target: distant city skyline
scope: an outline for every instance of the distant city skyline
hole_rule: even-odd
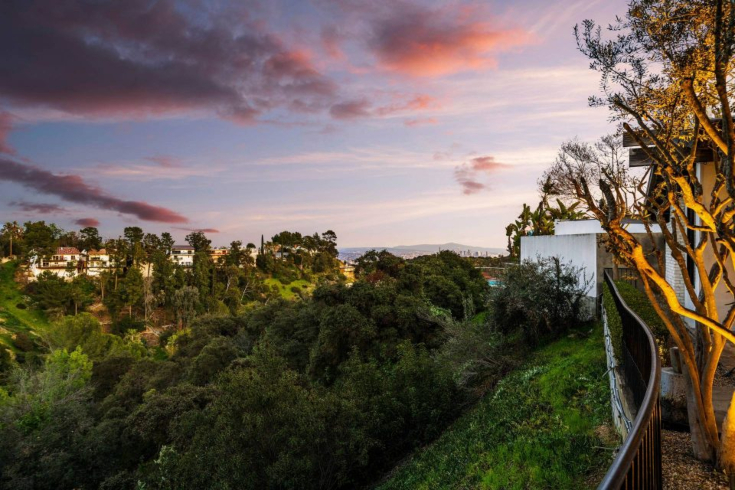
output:
[[[125,226],[138,226],[150,232],[170,231],[179,243],[190,230],[205,230],[216,246],[238,239],[253,243],[287,229],[309,234],[334,229],[340,247],[455,242],[487,247],[505,247],[505,225],[519,214],[522,203],[537,201],[536,181],[563,141],[575,137],[590,141],[612,130],[606,110],[587,108],[587,97],[597,92],[599,79],[576,48],[571,28],[588,17],[604,25],[625,12],[627,1],[540,2],[394,1],[361,2],[350,0],[214,2],[134,1],[86,4],[43,0],[28,2],[11,1],[0,4],[0,220],[45,220],[71,230],[95,224],[106,237],[119,236]]]

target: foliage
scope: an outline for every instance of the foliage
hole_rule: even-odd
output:
[[[6,346],[12,350],[16,350],[12,336],[18,333],[22,333],[33,336],[46,329],[48,324],[44,313],[34,308],[18,308],[19,304],[26,304],[28,298],[23,295],[14,281],[14,276],[18,266],[17,262],[0,263],[0,325],[8,333],[0,333],[0,349]]]
[[[595,429],[602,424],[610,425],[608,388],[606,383],[604,351],[601,328],[597,324],[590,336],[581,332],[573,338],[564,338],[538,351],[526,365],[501,381],[493,394],[489,395],[453,425],[432,445],[417,454],[378,488],[382,490],[425,488],[586,488],[585,475],[609,464],[609,453],[603,449],[607,441],[601,441]]]
[[[494,327],[505,334],[520,331],[530,345],[535,345],[543,337],[555,337],[589,318],[584,302],[589,286],[588,281],[580,282],[583,271],[563,263],[557,258],[534,261],[528,261],[507,269],[501,277],[501,285],[493,290],[491,311]]]
[[[554,235],[555,220],[577,220],[585,217],[585,213],[576,209],[580,203],[574,202],[567,204],[560,199],[556,199],[556,208],[549,203],[549,197],[556,193],[553,183],[550,179],[546,179],[540,185],[541,200],[533,212],[528,204],[523,203],[523,208],[517,219],[506,227],[506,235],[508,239],[507,249],[512,259],[520,256],[520,242],[522,236],[532,235],[536,236],[543,235]]]
[[[622,321],[612,294],[608,285],[604,282],[603,287],[603,297],[602,299],[607,319],[607,326],[610,334],[610,338],[616,362],[619,366],[622,362],[623,336]]]
[[[691,383],[687,383],[693,453],[700,459],[709,461],[735,475],[735,453],[722,441],[735,437],[735,427],[718,428],[711,394],[715,373],[727,341],[735,342],[735,288],[727,276],[735,261],[732,246],[735,231],[732,201],[735,196],[735,120],[732,109],[732,65],[735,60],[735,7],[725,0],[635,0],[629,3],[626,13],[609,26],[609,39],[594,21],[587,20],[575,28],[578,46],[600,77],[600,93],[590,98],[591,105],[606,107],[627,138],[640,147],[639,151],[650,163],[641,179],[624,179],[616,170],[626,163],[619,143],[611,145],[565,144],[548,175],[604,227],[607,249],[614,253],[619,263],[637,271],[647,296],[656,309],[678,347]],[[665,277],[672,265],[683,278],[684,298]],[[646,224],[648,237],[644,240],[627,230],[630,218]],[[664,246],[654,240],[651,223],[657,224]],[[697,325],[692,337],[689,323]]]
[[[351,488],[364,486],[410,451],[438,437],[468,403],[498,381],[527,349],[483,322],[489,289],[481,274],[468,262],[450,251],[409,261],[379,253],[376,268],[351,285],[326,280],[299,301],[285,300],[281,293],[300,294],[314,286],[302,279],[284,287],[275,276],[267,279],[276,290],[260,305],[235,308],[246,290],[255,297],[265,293],[247,282],[262,273],[241,257],[236,264],[214,264],[200,251],[198,272],[173,265],[170,277],[156,276],[151,281],[167,288],[156,298],[173,310],[181,324],[161,337],[166,348],[147,349],[136,330],[118,330],[125,323],[117,317],[109,334],[89,312],[63,318],[44,331],[43,339],[53,352],[40,370],[18,369],[1,390],[0,429],[0,488],[45,488],[53,484],[67,488],[304,488]],[[271,254],[279,274],[315,274],[313,267],[320,254],[332,261],[336,236],[302,237],[300,246],[282,242],[283,259]],[[129,292],[138,282],[138,268],[131,265],[110,274],[105,300],[114,306],[140,312],[140,301],[131,301]],[[119,245],[129,264],[145,260],[150,249],[165,246],[133,227]],[[39,398],[36,393],[52,393],[51,388],[31,388],[46,379],[67,380],[64,397]],[[234,296],[228,312],[212,314],[229,295]],[[166,258],[159,248],[151,257]],[[263,244],[266,257],[273,245]]]

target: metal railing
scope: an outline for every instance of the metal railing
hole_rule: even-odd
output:
[[[604,272],[609,275],[615,279],[621,280],[626,282],[630,284],[640,291],[644,292],[643,286],[635,269],[628,268],[622,267],[618,267],[618,276],[616,279],[613,274],[614,268],[604,268]]]
[[[636,413],[632,428],[597,490],[638,489],[662,489],[661,442],[661,415],[659,395],[660,386],[660,363],[654,338],[646,324],[628,307],[620,295],[610,275],[606,272],[605,281],[610,289],[622,323],[623,340],[621,374],[624,381],[631,394]]]

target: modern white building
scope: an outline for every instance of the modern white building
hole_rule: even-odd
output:
[[[557,257],[564,263],[580,269],[580,282],[590,284],[588,296],[592,302],[602,293],[602,287],[605,269],[612,269],[614,265],[612,255],[605,249],[604,240],[605,233],[598,220],[562,220],[555,222],[555,235],[534,236],[530,235],[521,237],[521,250],[520,257],[521,261],[552,258]],[[651,243],[643,224],[637,221],[630,220],[626,225],[629,231],[637,236],[642,243]],[[663,247],[663,240],[658,225],[651,225],[651,229],[659,247]]]

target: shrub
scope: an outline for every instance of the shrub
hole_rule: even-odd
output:
[[[570,265],[562,264],[558,258],[529,261],[507,269],[501,278],[501,285],[491,292],[492,306],[493,327],[505,334],[520,332],[528,344],[535,345],[544,337],[553,338],[563,333],[568,329],[583,322],[588,315],[584,308],[584,302],[589,286],[588,282],[580,284],[580,276],[584,277],[581,270]]]
[[[606,282],[603,286],[603,305],[606,315],[608,328],[615,359],[617,364],[620,364],[623,344],[622,321],[617,309],[611,292]]]
[[[290,289],[291,292],[298,294],[301,292],[301,288],[300,288],[297,286],[292,286]]]
[[[22,332],[18,332],[15,336],[14,341],[15,347],[19,350],[23,352],[28,352],[34,350],[34,344],[30,337],[26,333]]]

